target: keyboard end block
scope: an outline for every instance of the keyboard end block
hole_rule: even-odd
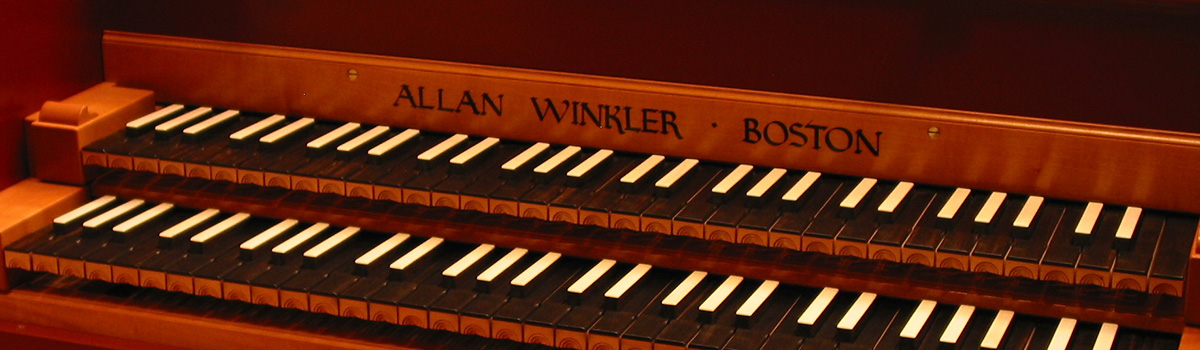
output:
[[[87,198],[86,190],[80,187],[47,183],[38,179],[30,178],[0,191],[0,205],[6,209],[0,212],[0,249],[38,230],[49,226],[54,218],[86,202]],[[0,270],[0,292],[8,292],[11,280],[6,270]],[[5,261],[2,256],[0,256],[0,261]]]

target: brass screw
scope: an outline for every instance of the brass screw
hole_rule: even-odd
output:
[[[358,73],[356,69],[351,69],[347,72],[349,80],[352,81],[356,80],[358,76]]]
[[[940,130],[938,127],[935,126],[931,127],[926,131],[931,139],[936,139],[940,134]]]

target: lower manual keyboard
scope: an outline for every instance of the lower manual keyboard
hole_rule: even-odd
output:
[[[679,348],[720,349],[933,349],[937,348],[1040,349],[1177,348],[1180,335],[1137,330],[1128,325],[1082,322],[1069,318],[1054,319],[938,302],[908,300],[832,288],[815,288],[699,271],[686,271],[607,259],[591,259],[521,248],[460,242],[408,233],[386,233],[290,219],[277,219],[104,196],[55,219],[54,225],[4,248],[8,267],[92,279],[290,309],[574,349],[622,349]]]

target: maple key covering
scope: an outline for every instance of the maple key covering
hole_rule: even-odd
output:
[[[52,103],[28,118],[36,178],[0,194],[0,200],[42,193],[41,206],[19,210],[2,231],[8,293],[0,303],[14,312],[7,320],[52,326],[71,313],[91,312],[182,334],[193,348],[220,348],[247,337],[305,348],[382,346],[424,348],[420,340],[438,336],[470,346],[499,346],[488,338],[574,349],[747,348],[1052,348],[1179,347],[1192,341],[1199,318],[1195,251],[1199,186],[1183,175],[1199,170],[1200,140],[1196,135],[760,92],[247,44],[113,32],[104,36],[106,83]],[[132,339],[137,331],[116,325],[88,324],[77,331]],[[167,298],[191,310],[221,310],[201,314],[166,307]],[[1177,160],[1169,169],[1134,164]],[[252,326],[216,332],[248,319]],[[325,332],[309,332],[309,323],[324,325]]]

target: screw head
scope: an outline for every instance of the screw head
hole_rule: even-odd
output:
[[[940,128],[933,126],[934,127],[930,127],[927,131],[927,133],[931,139],[936,139],[939,135],[940,137]]]
[[[354,81],[358,78],[358,73],[356,69],[349,69],[347,73],[348,78],[350,81]]]

